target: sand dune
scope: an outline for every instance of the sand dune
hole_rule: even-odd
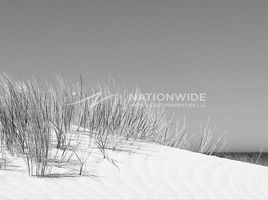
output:
[[[101,154],[97,151],[93,152],[87,163],[86,169],[89,176],[76,177],[68,176],[73,174],[65,174],[65,176],[55,176],[55,178],[43,178],[29,177],[23,167],[15,167],[10,170],[0,170],[0,198],[3,199],[103,199],[268,199],[268,168],[251,164],[214,157],[163,146],[144,143],[126,147],[120,151],[109,151],[109,158],[116,162],[117,167],[107,160],[97,161],[101,158]],[[22,160],[16,159],[12,164],[14,165],[23,166]]]

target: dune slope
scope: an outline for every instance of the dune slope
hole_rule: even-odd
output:
[[[136,145],[121,147],[119,151],[108,151],[109,159],[101,160],[101,154],[97,150],[93,152],[87,162],[86,169],[88,176],[81,177],[66,173],[56,174],[51,178],[45,178],[29,177],[26,172],[22,160],[17,159],[12,162],[13,166],[8,170],[0,170],[0,199],[105,199],[268,199],[268,168],[251,164],[214,157],[168,147],[152,144],[140,143]]]

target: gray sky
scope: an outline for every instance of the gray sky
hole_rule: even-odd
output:
[[[34,75],[38,80],[51,80],[54,74],[69,73],[69,80],[76,80],[81,72],[89,85],[107,82],[109,74],[117,83],[129,88],[139,87],[148,92],[206,92],[208,108],[204,109],[172,109],[181,117],[184,113],[191,124],[206,119],[209,115],[213,123],[218,124],[217,134],[221,135],[225,130],[230,150],[239,151],[258,151],[262,149],[268,151],[268,42],[268,1],[226,0],[194,0],[177,1],[139,0],[98,0],[94,1],[68,0],[0,0],[0,69],[18,79],[26,80]]]

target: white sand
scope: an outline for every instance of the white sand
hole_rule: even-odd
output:
[[[46,178],[29,177],[24,168],[12,168],[12,170],[0,170],[0,198],[3,199],[107,199],[268,199],[268,167],[264,167],[200,154],[168,147],[158,145],[146,144],[141,144],[140,150],[137,146],[127,147],[126,151],[114,152],[109,152],[110,158],[114,159],[120,170],[108,161],[96,162],[101,156],[98,152],[92,153],[86,167],[87,171],[96,176]],[[13,165],[25,165],[20,160],[14,160]],[[128,153],[129,149],[133,153]]]

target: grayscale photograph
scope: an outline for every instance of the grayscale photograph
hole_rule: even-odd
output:
[[[0,0],[0,199],[40,199],[67,200],[76,199],[190,199],[242,199],[268,199],[268,1],[264,0]]]

